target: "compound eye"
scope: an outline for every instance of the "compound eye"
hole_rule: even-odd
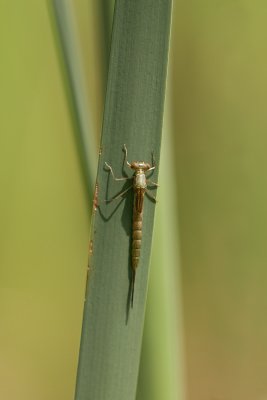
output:
[[[131,168],[134,169],[138,169],[139,167],[138,163],[134,162],[133,161],[130,165]]]

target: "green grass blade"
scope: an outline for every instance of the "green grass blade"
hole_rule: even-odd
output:
[[[78,139],[78,144],[83,164],[87,182],[86,183],[91,199],[92,197],[92,189],[94,185],[97,161],[97,148],[89,116],[89,106],[86,94],[85,75],[83,71],[81,60],[81,53],[79,43],[77,36],[77,30],[73,6],[71,0],[52,0],[50,10],[54,23],[54,27],[63,58],[65,83],[68,90],[69,100],[71,107],[73,119],[76,129],[75,129]]]
[[[103,168],[105,160],[112,165],[117,176],[122,176],[123,153],[122,149],[123,143],[127,144],[130,160],[144,160],[151,163],[151,154],[153,150],[158,165],[159,160],[169,38],[171,7],[171,0],[146,0],[131,2],[124,0],[117,0],[115,9],[108,80],[102,137],[102,151],[99,162],[97,181],[99,186],[99,208],[95,215],[94,225],[92,229],[93,251],[90,261],[91,270],[85,305],[76,392],[76,400],[94,399],[109,400],[130,400],[135,398],[142,338],[150,253],[152,236],[155,205],[146,198],[145,203],[141,257],[136,280],[134,307],[128,311],[128,298],[131,273],[130,257],[132,214],[132,195],[127,196],[125,202],[116,201],[106,205],[103,199],[112,197],[126,186],[112,180],[109,173]],[[152,180],[158,180],[156,171]]]
[[[170,92],[166,100],[163,132],[165,140],[163,141],[161,155],[161,168],[159,176],[160,190],[158,196],[158,201],[152,250],[151,269],[149,285],[142,352],[138,385],[137,400],[151,399],[156,400],[185,400],[184,373],[183,337],[180,273],[180,255],[178,241],[178,236],[177,183],[175,177],[175,170],[174,147],[171,124]],[[170,89],[171,81],[168,85]]]

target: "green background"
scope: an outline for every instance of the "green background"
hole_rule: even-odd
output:
[[[266,117],[267,85],[266,27],[267,5],[264,1],[178,1],[174,1],[171,50],[165,115],[159,191],[148,303],[137,400],[265,399],[267,395],[266,373],[267,359],[266,331],[267,241]],[[63,400],[73,399],[80,337],[86,274],[91,206],[74,123],[52,16],[51,3],[29,0],[22,2],[0,2],[0,44],[1,52],[0,75],[1,98],[0,125],[0,355],[0,397],[9,400]],[[73,6],[92,129],[96,142],[100,137],[112,14],[112,3],[77,0]]]

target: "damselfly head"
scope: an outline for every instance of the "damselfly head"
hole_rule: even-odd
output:
[[[149,170],[151,167],[149,163],[146,163],[142,161],[143,162],[137,161],[130,163],[130,167],[135,170],[141,169],[145,171]]]

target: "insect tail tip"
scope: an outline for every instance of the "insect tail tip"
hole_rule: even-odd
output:
[[[132,272],[132,276],[131,291],[131,307],[133,308],[134,292],[135,278],[136,272],[134,269]]]

